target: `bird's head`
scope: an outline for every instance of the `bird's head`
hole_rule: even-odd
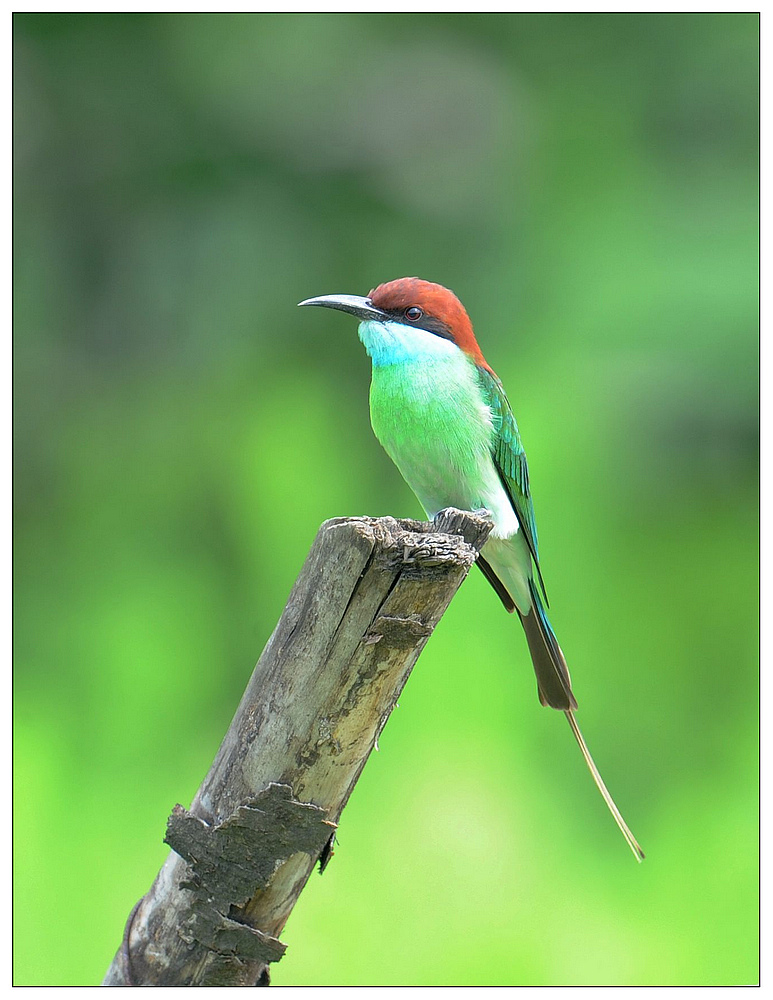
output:
[[[325,295],[301,301],[300,306],[314,305],[336,309],[356,316],[364,323],[398,324],[406,328],[424,332],[451,342],[468,355],[478,366],[488,367],[475,337],[470,319],[463,305],[453,292],[441,285],[414,277],[405,277],[382,284],[371,290],[367,297],[343,294]]]

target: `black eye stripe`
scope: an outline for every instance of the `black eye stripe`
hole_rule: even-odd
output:
[[[448,326],[438,319],[426,316],[416,324],[420,328],[436,335],[444,339],[453,340],[453,336]]]
[[[411,325],[445,339],[452,341],[454,339],[449,327],[440,320],[435,317],[424,314],[424,316],[416,322]],[[388,310],[388,313],[395,321],[405,323],[405,316],[403,310],[398,309],[396,310]]]

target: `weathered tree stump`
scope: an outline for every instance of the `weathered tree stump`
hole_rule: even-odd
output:
[[[104,985],[252,985],[268,983],[268,966],[281,958],[286,948],[277,938],[316,863],[327,864],[338,819],[424,645],[474,561],[492,526],[484,513],[472,514],[450,509],[439,514],[433,523],[367,517],[331,519],[322,525],[282,615],[259,660],[213,764],[188,811],[177,805],[169,818],[165,840],[173,849],[151,888],[130,914],[122,944],[105,976]]]

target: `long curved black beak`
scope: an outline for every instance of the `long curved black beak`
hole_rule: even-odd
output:
[[[360,296],[343,294],[333,294],[309,298],[297,304],[301,306],[320,306],[339,310],[353,315],[364,321],[387,321],[390,317],[375,306],[368,298]]]

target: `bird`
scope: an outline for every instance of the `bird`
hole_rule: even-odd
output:
[[[302,300],[298,305],[331,308],[354,316],[359,320],[358,335],[372,363],[370,410],[372,430],[431,519],[447,506],[470,511],[487,509],[494,526],[476,562],[508,612],[517,614],[524,630],[536,677],[540,704],[564,713],[597,788],[637,860],[644,860],[643,852],[608,791],[576,721],[577,704],[565,658],[547,615],[548,600],[540,567],[535,516],[526,457],[512,409],[502,383],[480,350],[468,313],[457,296],[442,285],[410,276],[380,284],[366,295],[328,294]]]

